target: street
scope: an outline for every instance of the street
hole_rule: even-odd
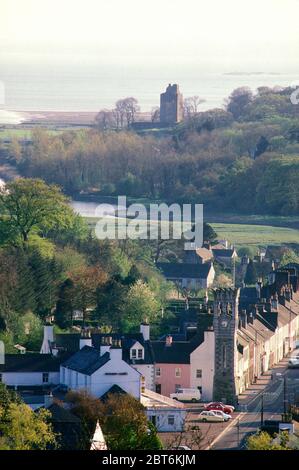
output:
[[[235,450],[244,448],[246,439],[250,433],[254,433],[258,430],[261,424],[262,412],[263,407],[263,420],[273,420],[281,418],[281,414],[284,412],[284,408],[287,410],[289,404],[293,404],[295,400],[295,396],[299,393],[299,369],[288,369],[284,368],[281,372],[274,373],[273,379],[265,388],[263,393],[261,392],[250,400],[247,406],[247,411],[241,413],[233,426],[231,427],[217,439],[211,447],[212,450],[224,450],[226,449]]]

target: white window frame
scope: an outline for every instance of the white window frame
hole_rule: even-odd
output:
[[[155,370],[155,376],[157,377],[161,377],[162,374],[160,373],[162,372],[160,367],[157,367]]]
[[[202,369],[196,369],[196,378],[202,378]]]
[[[176,367],[175,370],[175,376],[176,378],[180,378],[181,376],[181,369],[180,367]]]
[[[49,373],[47,372],[43,372],[42,375],[42,383],[49,383]],[[44,379],[47,378],[47,380]]]

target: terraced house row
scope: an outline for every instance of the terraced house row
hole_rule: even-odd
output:
[[[137,334],[106,334],[90,329],[75,333],[54,334],[52,325],[45,326],[43,343],[39,354],[9,354],[5,356],[5,363],[0,366],[0,379],[9,386],[17,388],[32,386],[54,387],[58,385],[77,390],[86,389],[99,398],[115,385],[139,399],[143,391],[147,390],[168,397],[179,388],[200,388],[203,402],[213,399],[236,401],[238,396],[250,384],[295,348],[299,333],[299,265],[291,264],[270,273],[267,285],[258,284],[254,287],[215,289],[211,301],[206,296],[199,310],[188,308],[182,313],[179,332],[167,335],[159,340],[150,340],[150,325],[144,323]]]

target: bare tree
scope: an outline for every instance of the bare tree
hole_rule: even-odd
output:
[[[118,124],[122,128],[126,126],[130,127],[129,126],[135,121],[136,115],[140,110],[137,99],[133,97],[127,97],[116,102],[116,106],[114,111],[116,115]]]
[[[151,120],[154,124],[154,122],[159,122],[160,118],[160,108],[158,107],[153,107],[151,111]]]
[[[187,98],[184,101],[184,115],[187,119],[195,115],[199,112],[199,105],[206,101],[206,100],[199,97],[200,96],[195,95]]]
[[[116,127],[117,127],[115,116],[113,112],[113,110],[104,109],[100,111],[99,112],[95,119],[96,125],[99,129],[104,130],[110,129]]]

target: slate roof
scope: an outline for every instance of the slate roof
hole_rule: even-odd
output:
[[[154,352],[156,363],[181,364],[190,364],[190,342],[184,341],[173,342],[171,346],[166,346],[165,341],[152,341],[152,347]]]
[[[114,384],[111,388],[100,397],[102,401],[108,400],[107,399],[110,394],[125,395],[128,393],[121,388],[121,387],[116,384]]]
[[[85,346],[77,352],[64,362],[63,361],[62,366],[76,371],[83,374],[87,375],[91,375],[100,368],[107,363],[110,359],[110,354],[107,352],[101,356],[100,352],[94,348],[89,346]]]
[[[68,410],[56,403],[51,404],[47,409],[51,412],[51,422],[54,423],[76,423],[80,424],[81,423],[80,419]]]
[[[105,334],[99,333],[91,333],[92,344],[95,349],[100,350],[101,343],[103,338],[111,337],[114,340],[121,340],[123,352],[123,358],[127,363],[142,364],[153,364],[153,354],[151,346],[149,341],[144,341],[143,335],[140,333],[125,334],[109,333]],[[55,342],[57,346],[62,348],[71,352],[75,352],[79,350],[80,338],[80,333],[65,333],[61,334],[55,334]],[[137,340],[144,348],[144,359],[130,359],[129,349],[130,349]]]
[[[5,354],[5,364],[0,364],[0,373],[7,372],[59,372],[59,369],[62,358],[53,357],[53,356],[49,354],[29,353],[24,354]]]
[[[212,247],[212,250],[215,257],[228,258],[232,258],[235,253],[235,250],[233,249],[216,249]]]
[[[208,277],[211,267],[211,265],[207,263],[202,264],[174,263],[157,263],[157,268],[161,270],[164,276],[169,279],[180,279],[184,278],[195,279],[205,279]]]

